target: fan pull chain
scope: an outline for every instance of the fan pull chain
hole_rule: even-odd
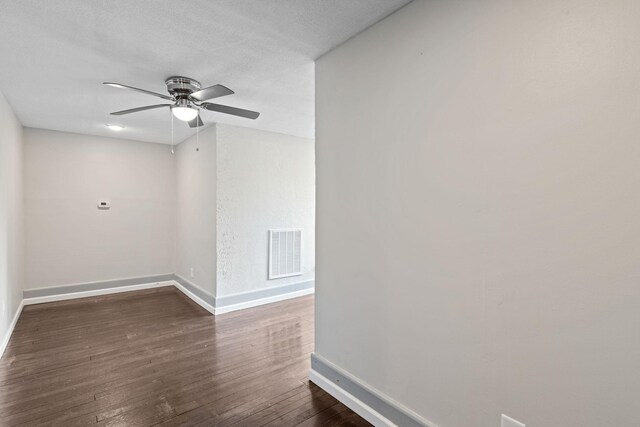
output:
[[[198,126],[199,116],[199,112],[196,118],[196,125],[197,146],[199,150],[199,127],[201,126]]]
[[[172,112],[171,115],[171,153],[174,154],[174,118]]]

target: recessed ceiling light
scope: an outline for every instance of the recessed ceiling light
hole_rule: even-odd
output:
[[[119,125],[115,124],[106,124],[107,127],[112,130],[116,131],[120,131],[124,129],[124,126]]]

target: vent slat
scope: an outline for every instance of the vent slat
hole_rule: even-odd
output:
[[[279,229],[269,231],[269,271],[268,278],[273,279],[298,275],[302,274],[301,256],[302,248],[302,240],[301,242],[302,229]]]

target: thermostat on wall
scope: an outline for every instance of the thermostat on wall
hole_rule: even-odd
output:
[[[110,209],[110,202],[108,201],[99,201],[97,207],[98,205],[98,209],[102,209],[107,210],[105,209]]]

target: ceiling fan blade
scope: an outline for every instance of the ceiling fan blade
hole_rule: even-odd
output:
[[[158,105],[153,105],[141,107],[125,110],[114,112],[111,113],[111,115],[123,115],[137,112],[142,111],[159,108],[164,107],[169,107],[172,105],[170,104],[156,104]]]
[[[210,111],[219,112],[242,117],[250,119],[256,119],[261,113],[253,111],[212,103],[204,102],[200,106]]]
[[[213,86],[208,87],[193,93],[189,96],[199,101],[203,101],[223,96],[234,94],[234,91],[222,85],[218,84]]]
[[[188,122],[189,126],[192,128],[200,127],[204,125],[204,124],[198,115],[196,118]]]
[[[105,82],[102,84],[107,85],[113,87],[119,88],[123,88],[132,90],[136,91],[168,100],[175,101],[175,98],[171,96],[158,93],[150,91],[143,89],[137,88],[130,86],[122,84],[110,82]]]

